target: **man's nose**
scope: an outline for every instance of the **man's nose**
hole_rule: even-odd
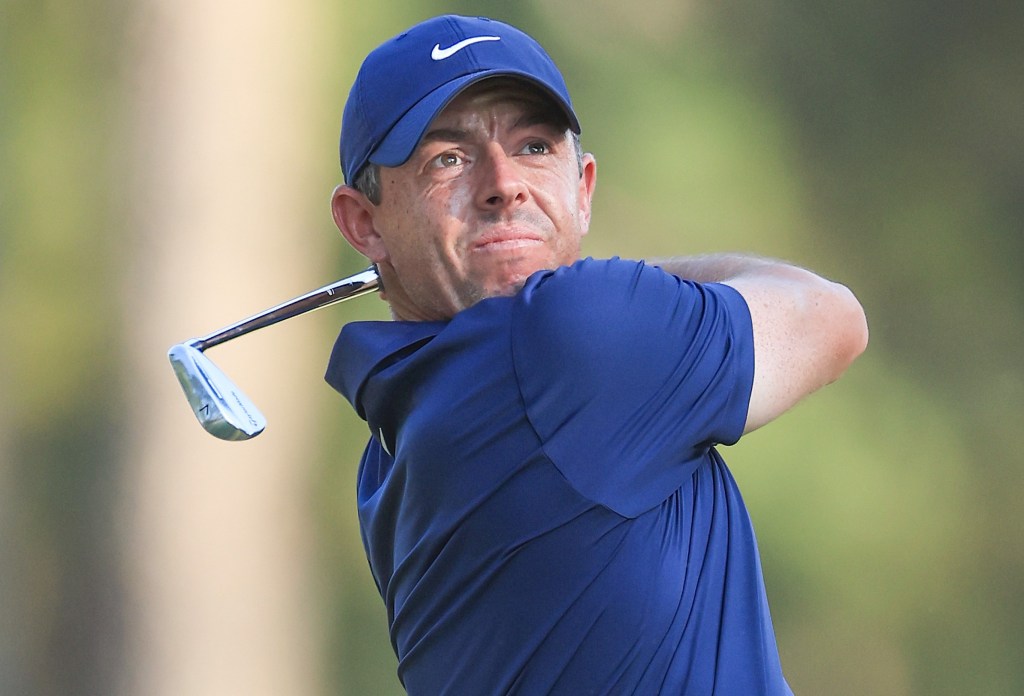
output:
[[[522,205],[529,197],[529,190],[523,177],[523,173],[515,160],[515,156],[509,155],[498,143],[492,143],[487,149],[480,168],[481,179],[477,196],[480,207],[490,209],[497,209]]]

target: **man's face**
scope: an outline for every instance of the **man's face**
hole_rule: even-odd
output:
[[[459,96],[433,121],[410,160],[396,168],[381,168],[381,203],[369,209],[377,238],[368,254],[381,271],[384,288],[396,319],[443,320],[487,297],[514,294],[534,271],[570,264],[578,258],[582,236],[588,231],[596,168],[592,155],[584,155],[582,177],[576,149],[556,110],[538,92],[512,81],[486,81]]]

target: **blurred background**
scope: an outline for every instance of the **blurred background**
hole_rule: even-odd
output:
[[[543,43],[564,70],[600,173],[588,255],[642,257],[739,249],[789,259],[851,285],[865,304],[873,333],[870,349],[842,381],[726,452],[755,519],[785,671],[796,694],[867,695],[1024,694],[1024,505],[1024,360],[1024,5],[1017,2],[737,0],[350,3],[344,0],[135,0],[0,0],[0,653],[1,694],[400,694],[382,608],[363,558],[354,509],[354,478],[366,428],[321,378],[334,337],[345,321],[389,316],[379,298],[363,299],[301,318],[215,349],[210,356],[262,407],[271,424],[257,440],[228,444],[207,436],[192,417],[166,359],[166,349],[365,267],[332,227],[327,199],[340,178],[335,143],[344,100],[362,57],[383,40],[427,16],[447,12],[488,15],[516,23]]]

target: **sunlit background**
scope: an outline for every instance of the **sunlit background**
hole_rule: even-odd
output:
[[[1024,426],[1024,4],[1017,2],[738,0],[351,3],[343,0],[93,0],[0,0],[0,694],[294,695],[400,694],[382,606],[366,566],[356,525],[353,484],[365,426],[321,379],[335,334],[347,320],[388,317],[380,299],[366,298],[303,317],[212,350],[211,356],[267,414],[270,427],[255,441],[228,444],[206,436],[190,413],[166,359],[166,349],[364,267],[346,247],[329,219],[328,195],[339,179],[335,142],[344,100],[363,55],[397,31],[438,12],[484,14],[511,21],[537,37],[563,67],[600,173],[588,255],[642,257],[736,249],[785,258],[850,284],[868,308],[872,346],[842,381],[726,452],[754,516],[785,670],[796,694],[876,696],[1013,695],[1024,693]]]

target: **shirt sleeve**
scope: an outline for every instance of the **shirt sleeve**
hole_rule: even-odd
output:
[[[527,415],[554,466],[583,494],[625,516],[636,516],[665,500],[705,461],[714,444],[732,444],[740,438],[745,424],[753,377],[753,338],[749,311],[741,295],[727,285],[690,283],[642,262],[588,260],[532,278],[520,295],[513,314],[513,361]]]

